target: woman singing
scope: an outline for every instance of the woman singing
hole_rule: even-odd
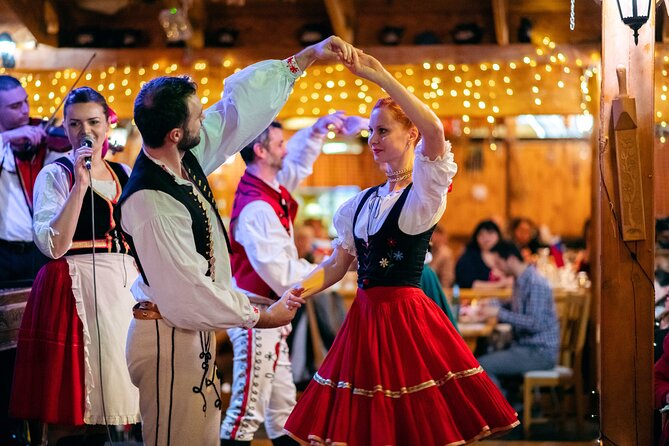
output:
[[[128,168],[117,163],[105,161],[102,156],[103,145],[110,127],[109,117],[110,111],[104,98],[90,87],[82,87],[72,91],[64,102],[64,125],[72,147],[76,147],[71,157],[64,157],[45,167],[37,177],[34,195],[34,231],[36,244],[43,253],[52,259],[39,272],[30,295],[20,329],[10,411],[13,417],[39,420],[49,425],[49,444],[57,444],[60,437],[83,436],[81,444],[104,444],[104,425],[123,425],[140,422],[138,390],[131,384],[125,358],[126,338],[134,303],[130,288],[138,274],[112,216],[115,205],[128,178]]]

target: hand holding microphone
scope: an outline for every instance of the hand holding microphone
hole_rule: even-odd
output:
[[[80,143],[80,147],[84,147],[91,148],[93,147],[94,141],[93,137],[89,135],[84,135],[81,139]],[[91,156],[87,156],[84,158],[84,162],[86,169],[90,170],[91,168]]]

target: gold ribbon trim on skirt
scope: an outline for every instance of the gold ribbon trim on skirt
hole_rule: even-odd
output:
[[[400,398],[402,395],[414,393],[431,387],[440,386],[453,379],[459,379],[475,375],[484,372],[483,368],[480,365],[479,367],[457,372],[448,372],[448,374],[437,380],[431,380],[409,387],[403,387],[398,390],[392,390],[384,389],[382,385],[377,385],[372,389],[368,389],[354,388],[351,383],[343,381],[335,382],[329,379],[324,378],[317,373],[315,374],[313,379],[319,384],[336,388],[351,389],[353,394],[369,397],[373,397],[377,393],[382,393],[384,396],[392,398]]]

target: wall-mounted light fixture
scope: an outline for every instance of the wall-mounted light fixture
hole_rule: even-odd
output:
[[[620,15],[622,21],[634,31],[634,40],[636,45],[638,45],[638,31],[648,20],[650,13],[650,8],[654,0],[617,0],[618,7]]]

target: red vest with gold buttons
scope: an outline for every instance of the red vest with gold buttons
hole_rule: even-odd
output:
[[[230,225],[232,251],[230,256],[232,271],[238,287],[258,295],[275,299],[279,297],[254,270],[242,245],[235,241],[235,232],[239,215],[245,206],[254,201],[260,200],[269,204],[275,212],[288,234],[297,212],[298,205],[286,188],[280,185],[280,192],[276,190],[259,178],[246,171],[242,177],[238,186],[233,203]],[[273,243],[270,239],[266,243]]]

